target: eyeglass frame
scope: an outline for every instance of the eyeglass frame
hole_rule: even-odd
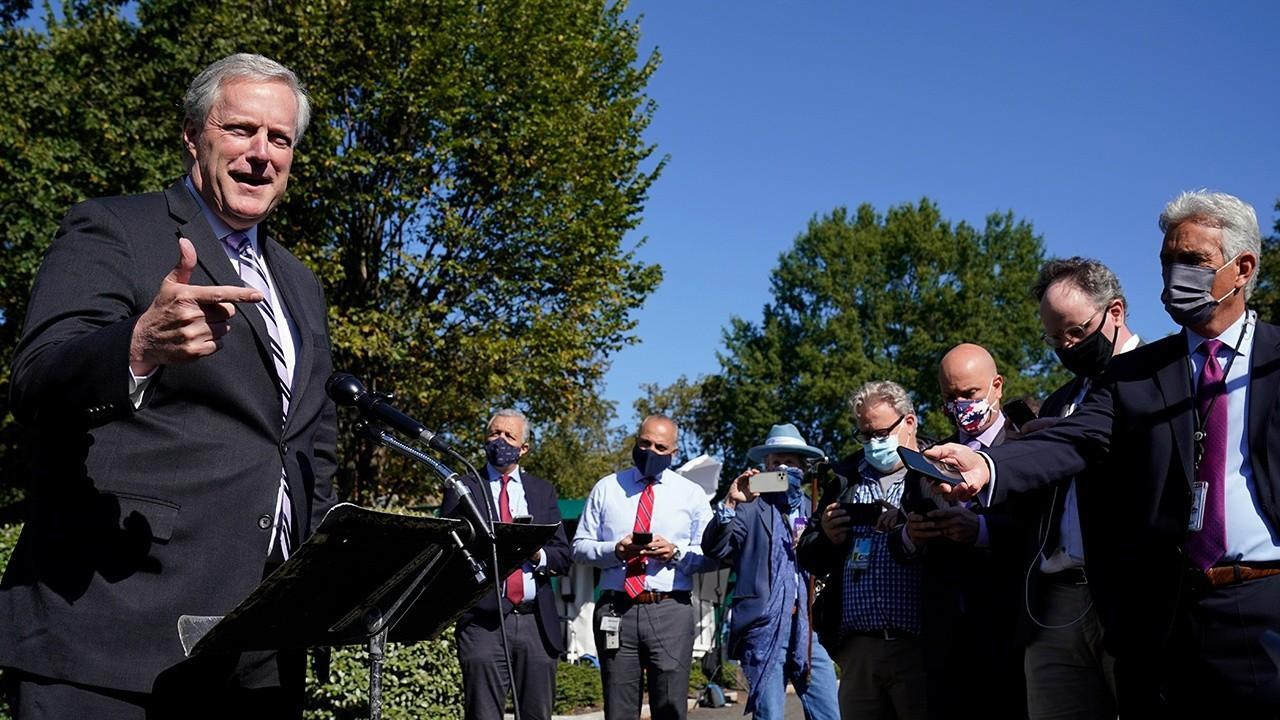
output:
[[[1089,329],[1095,319],[1101,315],[1105,316],[1111,304],[1111,302],[1098,309],[1084,322],[1070,327],[1060,333],[1052,335],[1044,331],[1040,335],[1041,340],[1051,348],[1058,349],[1064,347],[1063,342],[1055,342],[1055,339],[1060,338],[1064,341],[1069,339],[1073,344],[1078,343],[1089,337],[1093,333]],[[1080,337],[1070,337],[1073,332],[1079,332]]]
[[[905,414],[900,416],[892,425],[887,428],[865,432],[860,430],[856,432],[855,437],[861,444],[866,444],[873,440],[882,440],[888,437],[903,421],[908,416]]]

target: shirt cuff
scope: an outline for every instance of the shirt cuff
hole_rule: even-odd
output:
[[[157,367],[144,376],[140,376],[136,375],[130,370],[129,374],[130,378],[129,383],[129,398],[135,410],[140,408],[147,387],[151,379],[155,374]]]
[[[989,547],[989,537],[986,519],[983,515],[978,515],[978,525],[979,523],[978,535],[974,547],[983,548]]]
[[[736,507],[729,507],[722,501],[716,505],[715,511],[717,516],[721,521],[728,522],[736,517]]]

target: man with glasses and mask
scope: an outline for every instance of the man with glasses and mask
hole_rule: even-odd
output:
[[[937,503],[942,506],[930,508],[932,483],[923,477],[906,488],[907,521],[903,531],[893,537],[892,547],[907,560],[917,560],[923,565],[924,627],[928,640],[931,708],[948,707],[953,698],[964,690],[967,682],[953,673],[954,668],[974,661],[993,668],[1002,692],[988,699],[986,707],[993,717],[1008,718],[1026,717],[1022,650],[1015,638],[1019,593],[1018,553],[1023,544],[1020,530],[1008,508],[993,510],[971,503]],[[965,343],[948,350],[939,364],[938,378],[944,411],[957,431],[946,440],[977,448],[996,447],[1018,436],[1018,431],[1002,412],[1005,382],[991,354],[980,345]]]
[[[1277,669],[1258,642],[1263,631],[1280,627],[1280,345],[1280,327],[1258,321],[1245,302],[1255,283],[1262,249],[1254,208],[1231,195],[1199,191],[1184,193],[1168,204],[1160,218],[1165,309],[1183,331],[1114,358],[1073,414],[1051,427],[981,455],[961,445],[942,446],[929,453],[963,473],[963,483],[939,485],[940,492],[957,498],[989,493],[992,501],[1055,484],[1087,470],[1105,475],[1111,502],[1123,520],[1124,542],[1112,544],[1115,566],[1116,623],[1107,641],[1115,655],[1120,714],[1134,716],[1275,717],[1280,709],[1273,691]]]
[[[921,570],[918,565],[901,563],[889,552],[888,537],[898,531],[897,520],[905,486],[916,479],[902,463],[897,448],[919,449],[917,434],[918,421],[911,400],[902,385],[889,381],[872,381],[859,388],[849,400],[863,448],[838,463],[798,544],[797,555],[801,567],[826,581],[814,614],[820,639],[841,668],[838,694],[841,717],[927,718],[925,656],[921,612]]]
[[[1103,630],[1112,601],[1105,597],[1111,545],[1121,540],[1114,531],[1126,519],[1111,512],[1113,498],[1109,496],[1105,477],[1084,475],[1036,492],[1032,530],[1027,535],[1022,565],[1024,574],[1021,635],[1026,644],[1025,666],[1028,689],[1028,710],[1031,718],[1111,718],[1116,714],[1114,660],[1103,644]],[[1116,274],[1097,260],[1076,257],[1047,262],[1033,288],[1044,332],[1042,336],[1074,378],[1053,393],[1041,407],[1039,426],[1050,426],[1056,418],[1071,416],[1115,355],[1137,348],[1141,341],[1126,325],[1127,303]]]
[[[638,430],[632,455],[635,466],[600,479],[587,497],[573,544],[574,559],[600,568],[600,596],[594,615],[594,636],[599,659],[607,720],[633,720],[640,715],[642,671],[647,680],[650,709],[654,720],[684,719],[687,714],[687,696],[694,637],[695,615],[691,602],[692,574],[716,569],[719,563],[702,555],[701,539],[713,513],[701,487],[670,469],[677,443],[677,425],[664,415],[646,417]]]
[[[534,523],[558,525],[551,540],[504,580],[501,601],[488,591],[458,619],[455,630],[456,648],[462,674],[466,717],[472,720],[502,720],[512,680],[516,686],[523,719],[550,719],[554,702],[556,669],[564,643],[550,578],[568,572],[570,550],[561,521],[556,489],[549,482],[521,469],[519,463],[529,450],[528,419],[516,409],[497,410],[487,425],[485,446],[487,487],[481,489],[471,477],[463,479],[480,508],[491,507],[494,520],[509,523],[524,516]],[[447,489],[440,514],[448,516],[458,513],[459,496]],[[511,654],[511,669],[507,668],[498,614],[504,617]],[[493,503],[486,502],[481,492],[488,492]]]
[[[835,673],[830,656],[814,638],[809,603],[811,576],[796,566],[794,545],[812,513],[812,502],[802,492],[805,459],[823,458],[822,450],[808,445],[794,424],[774,425],[763,444],[749,449],[747,458],[764,464],[765,471],[786,473],[786,490],[753,491],[751,483],[761,472],[753,467],[734,479],[701,541],[706,555],[731,564],[737,572],[729,632],[729,657],[740,661],[750,687],[745,710],[759,720],[784,718],[786,683],[790,680],[799,697],[808,720],[838,720]]]

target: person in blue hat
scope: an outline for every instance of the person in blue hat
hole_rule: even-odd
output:
[[[792,682],[809,720],[839,719],[834,663],[814,635],[809,604],[811,577],[796,565],[795,543],[812,512],[811,501],[802,492],[803,465],[807,460],[824,458],[824,452],[807,444],[797,428],[790,423],[773,426],[764,443],[747,451],[750,460],[763,463],[765,471],[784,471],[788,480],[786,491],[754,492],[749,485],[760,470],[751,468],[735,478],[702,537],[703,553],[733,566],[738,573],[730,621],[729,656],[739,661],[750,685],[745,711],[760,719],[783,719],[786,683]]]

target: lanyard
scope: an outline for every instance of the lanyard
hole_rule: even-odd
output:
[[[1200,415],[1197,402],[1193,401],[1192,406],[1196,429],[1193,436],[1194,446],[1194,468],[1197,473],[1203,459],[1206,436],[1205,428],[1219,395],[1215,394],[1210,400],[1204,418]],[[1230,371],[1242,345],[1245,335],[1254,317],[1252,311],[1247,311],[1239,336],[1223,372],[1223,396],[1227,394],[1226,385]],[[1201,376],[1206,371],[1209,360],[1212,359],[1210,354],[1206,354],[1205,366],[1201,368]],[[1194,386],[1192,392],[1193,398],[1196,393]]]

